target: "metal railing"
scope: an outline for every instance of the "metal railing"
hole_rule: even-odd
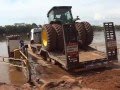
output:
[[[12,66],[23,68],[26,68],[26,66],[24,62],[24,61],[25,60],[12,58],[0,56],[0,62],[2,62],[8,64]],[[15,62],[19,62],[24,64],[24,66],[19,65],[21,64],[14,63]],[[15,61],[13,63],[9,63],[11,62],[9,61]]]

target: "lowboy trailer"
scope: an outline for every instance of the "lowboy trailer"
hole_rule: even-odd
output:
[[[89,46],[88,47],[84,49],[80,49],[78,48],[78,44],[76,32],[74,32],[74,25],[63,25],[64,35],[64,41],[65,51],[63,52],[58,52],[57,50],[52,52],[47,51],[43,46],[40,51],[41,52],[39,52],[42,57],[46,60],[50,61],[55,64],[58,63],[67,70],[71,70],[69,71],[76,70],[80,70],[91,69],[103,67],[109,66],[114,63],[117,62],[118,62],[117,51],[116,37],[113,22],[106,22],[108,23],[104,23],[104,29],[105,39],[106,49],[106,53],[99,51]]]

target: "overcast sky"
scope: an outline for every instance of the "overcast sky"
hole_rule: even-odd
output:
[[[72,6],[72,10],[74,18],[78,15],[82,21],[88,21],[92,24],[102,25],[103,22],[110,21],[114,21],[116,25],[117,24],[120,24],[120,0],[0,0],[0,25],[4,25],[18,23],[34,23],[32,22],[39,24],[43,24],[48,22],[47,19],[46,15],[49,9],[54,6]]]

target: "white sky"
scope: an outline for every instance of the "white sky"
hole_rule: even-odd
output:
[[[43,24],[48,22],[47,20],[47,16],[46,16],[49,9],[50,9],[54,6],[71,6],[73,7],[72,10],[74,18],[78,15],[81,19],[83,21],[88,21],[92,24],[102,25],[102,23],[108,21],[112,21],[116,23],[114,24],[120,24],[120,0],[0,0],[0,25],[4,25],[18,23],[32,23]]]

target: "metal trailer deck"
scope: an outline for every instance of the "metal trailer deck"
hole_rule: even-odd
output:
[[[104,52],[99,51],[93,48],[89,47],[89,50],[80,50],[79,55],[79,63],[75,65],[78,66],[76,69],[78,68],[82,70],[83,69],[88,69],[89,67],[89,69],[93,68],[97,68],[107,66],[108,62],[108,61]],[[65,54],[58,52],[49,52],[43,49],[41,49],[41,56],[45,57],[45,55],[47,60],[48,58],[50,62],[50,59],[52,63],[52,60],[56,62],[57,63],[59,63],[63,67],[68,70],[70,69],[67,67],[67,59]]]

